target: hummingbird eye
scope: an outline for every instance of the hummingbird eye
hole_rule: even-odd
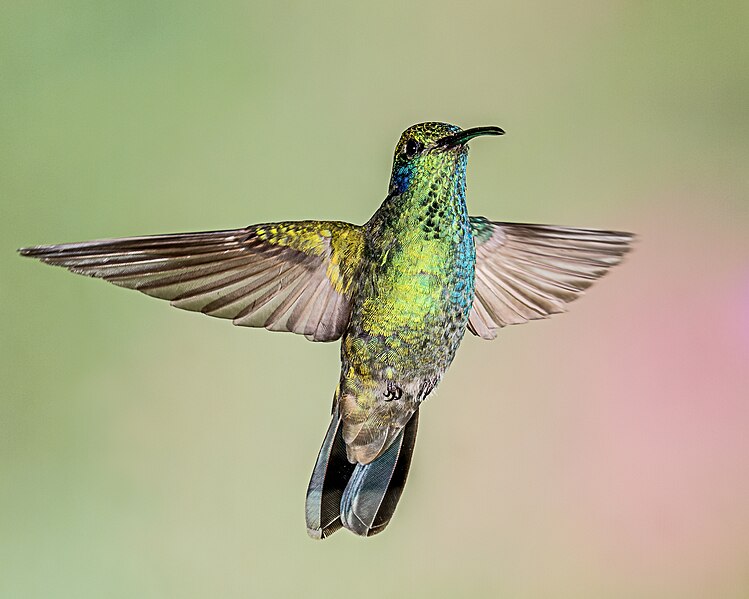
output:
[[[414,139],[409,139],[404,146],[403,153],[407,159],[410,159],[422,151],[424,146],[418,141]]]

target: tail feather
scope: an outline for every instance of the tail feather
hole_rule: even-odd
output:
[[[335,411],[315,465],[307,491],[306,504],[306,521],[308,534],[312,537],[318,539],[324,538],[332,534],[342,526],[340,515],[340,505],[344,490],[355,468],[347,459],[345,444],[342,437],[342,431],[341,420]]]
[[[392,517],[405,485],[415,443],[418,424],[418,409],[403,430],[384,453],[370,464],[357,464],[344,492],[340,507],[340,514],[342,525],[356,534],[362,536],[371,536],[380,532],[386,527]]]
[[[326,538],[343,526],[360,536],[371,536],[383,530],[390,521],[404,488],[410,465],[418,424],[418,409],[406,426],[382,455],[369,464],[353,464],[348,461],[342,433],[342,424],[336,409],[317,459],[308,488],[306,503],[306,519],[308,535],[316,539]]]

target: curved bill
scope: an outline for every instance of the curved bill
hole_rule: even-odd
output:
[[[463,130],[442,138],[437,141],[435,145],[438,147],[449,148],[464,144],[477,136],[488,135],[502,135],[505,133],[503,129],[495,126],[485,126],[483,127],[477,127]]]

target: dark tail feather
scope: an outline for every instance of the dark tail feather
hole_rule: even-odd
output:
[[[315,539],[325,538],[333,533],[342,526],[340,515],[341,500],[345,488],[355,468],[347,459],[340,418],[335,410],[327,433],[316,462],[307,491],[306,504],[306,521],[308,534]]]
[[[387,526],[394,512],[405,485],[411,461],[418,425],[418,409],[404,429],[385,452],[371,463],[365,465],[357,464],[344,491],[340,506],[340,523],[355,534],[363,536],[371,536],[380,532]]]

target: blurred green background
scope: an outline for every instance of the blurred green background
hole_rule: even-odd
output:
[[[7,1],[0,12],[0,167],[1,236],[0,597],[284,597],[741,598],[749,596],[749,258],[749,5],[745,2],[353,2]],[[385,196],[393,147],[404,127],[426,120],[504,127],[506,137],[474,141],[468,175],[470,211],[490,218],[630,230],[641,234],[635,253],[564,316],[504,330],[493,344],[468,337],[442,386],[425,407],[409,486],[389,529],[366,541],[342,532],[321,543],[306,538],[303,513],[306,484],[324,433],[338,373],[338,345],[243,328],[178,310],[141,295],[19,258],[15,247],[116,236],[236,227],[256,222],[309,218],[365,221]]]

